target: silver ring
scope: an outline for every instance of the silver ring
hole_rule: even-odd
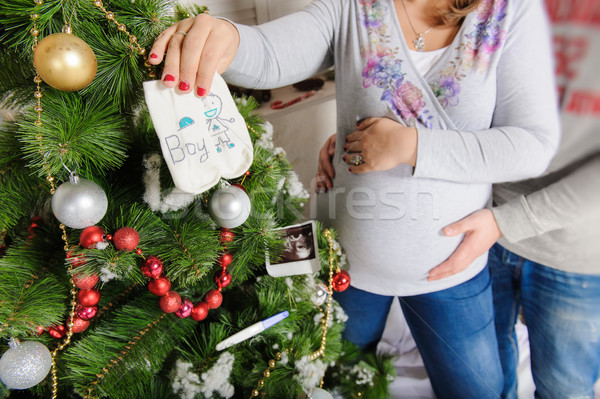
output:
[[[173,36],[177,34],[182,34],[184,37],[187,36],[187,32],[183,31],[178,31],[174,33]]]
[[[355,165],[358,166],[364,163],[362,155],[360,153],[356,153],[350,157],[350,162]]]

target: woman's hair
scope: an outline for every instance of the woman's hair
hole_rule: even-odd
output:
[[[481,0],[451,0],[447,8],[443,9],[439,9],[438,16],[437,14],[438,23],[444,25],[456,25],[462,22],[463,18],[477,7],[481,2]]]

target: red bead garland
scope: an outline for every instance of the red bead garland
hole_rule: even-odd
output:
[[[217,261],[222,268],[226,268],[230,265],[233,260],[233,256],[229,253],[225,253],[217,259]]]
[[[72,331],[75,333],[79,333],[84,331],[88,328],[90,324],[90,320],[84,320],[76,316],[73,319],[73,327]],[[68,325],[70,321],[70,316],[67,321],[67,325]]]
[[[54,325],[49,327],[48,326],[47,332],[48,330],[48,334],[54,338],[59,339],[63,337],[66,333],[66,327],[63,325]]]
[[[76,314],[78,318],[88,321],[95,317],[98,311],[98,307],[97,306],[93,306],[85,307],[87,306],[78,305],[76,309]]]
[[[170,291],[159,299],[159,304],[160,308],[166,313],[173,313],[177,311],[181,306],[182,302],[180,295],[175,291]]]
[[[231,282],[232,277],[229,273],[228,274],[224,268],[222,271],[217,273],[215,276],[215,281],[219,289],[227,287]]]
[[[232,278],[226,269],[233,262],[233,257],[230,253],[225,252],[218,258],[217,263],[221,266],[221,270],[215,274],[215,282],[218,287],[206,293],[203,300],[195,303],[186,298],[182,299],[180,295],[175,291],[171,290],[171,281],[163,274],[164,270],[164,266],[161,259],[155,256],[150,256],[144,260],[140,269],[145,276],[151,279],[148,284],[148,290],[154,295],[160,297],[159,301],[159,305],[162,310],[167,313],[173,313],[180,318],[186,318],[191,316],[192,320],[199,321],[203,320],[207,317],[209,309],[215,309],[221,306],[223,299],[221,292],[222,288],[227,287],[231,282]],[[220,241],[223,243],[229,243],[234,239],[235,235],[230,229],[222,228],[220,234]],[[143,257],[141,248],[136,248],[135,252]]]
[[[170,291],[171,283],[167,277],[162,276],[157,279],[151,280],[148,284],[148,289],[153,295],[158,296],[163,296]]]
[[[179,308],[175,313],[176,316],[180,318],[186,318],[190,316],[192,312],[193,308],[193,304],[192,303],[189,299],[185,298],[181,301],[181,304]]]
[[[207,317],[209,310],[208,304],[207,303],[201,301],[196,303],[193,307],[191,316],[193,320],[197,321],[201,321],[205,319]]]
[[[101,296],[100,291],[95,289],[88,289],[86,290],[80,290],[77,296],[78,302],[81,306],[87,307],[96,306],[100,300]]]
[[[97,243],[101,242],[105,240],[105,233],[103,229],[97,226],[89,226],[82,230],[80,237],[80,245],[85,248],[89,249],[96,248]]]
[[[164,269],[162,261],[158,257],[154,256],[149,256],[144,262],[141,268],[142,273],[147,277],[154,279],[159,278],[162,274]]]
[[[215,309],[219,307],[222,303],[223,299],[221,292],[217,289],[213,289],[206,293],[204,300],[207,304],[210,309]]]
[[[74,282],[77,288],[84,290],[88,290],[93,288],[98,282],[99,280],[99,276],[95,274],[87,276],[80,274],[82,273],[78,273],[73,276],[73,278]]]
[[[116,231],[112,239],[115,246],[118,250],[133,251],[137,246],[140,240],[139,233],[134,229],[130,227],[123,227]]]
[[[90,321],[98,314],[98,309],[97,305],[101,298],[100,290],[94,289],[99,280],[98,274],[87,275],[80,273],[75,273],[73,276],[74,285],[81,290],[77,294],[77,300],[78,304],[75,310],[75,316],[73,319],[73,327],[72,332],[77,333],[81,332],[88,328]],[[97,244],[101,242],[113,241],[113,243],[118,250],[130,251],[134,250],[139,242],[139,233],[134,229],[130,227],[124,227],[118,230],[114,236],[105,233],[103,229],[98,226],[88,226],[80,233],[80,245],[85,248],[90,249],[97,248]],[[74,269],[87,263],[84,255],[73,249],[66,253],[67,260]],[[60,339],[66,334],[70,320],[70,316],[65,325],[57,325],[48,327],[47,331],[52,337]],[[158,272],[157,279],[162,272],[162,263],[160,263],[160,273],[157,267],[148,266],[148,273],[152,276]],[[135,252],[141,254],[141,249],[138,248]]]

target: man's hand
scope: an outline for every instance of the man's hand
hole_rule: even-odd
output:
[[[450,237],[465,233],[463,240],[451,256],[441,264],[432,269],[429,273],[428,280],[431,281],[440,279],[454,275],[466,269],[474,260],[488,251],[491,247],[502,235],[491,210],[487,209],[482,209],[471,214],[459,221],[448,226],[443,229],[444,234]]]

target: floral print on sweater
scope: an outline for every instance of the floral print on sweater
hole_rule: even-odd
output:
[[[448,67],[441,71],[437,80],[428,82],[442,107],[455,106],[459,104],[459,97],[461,89],[460,81],[466,76],[466,72],[472,69],[476,72],[484,72],[488,68],[491,56],[502,46],[507,32],[501,28],[500,23],[506,16],[505,12],[507,0],[483,0],[479,7],[475,10],[477,20],[473,29],[465,34],[457,48],[461,56],[455,61],[451,61]]]
[[[394,112],[398,115],[410,126],[414,126],[418,123],[430,128],[432,116],[427,107],[426,99],[420,88],[408,80],[402,69],[404,60],[398,56],[399,47],[392,45],[390,29],[386,21],[393,14],[385,2],[377,0],[358,0],[362,8],[361,22],[367,30],[370,43],[361,49],[361,54],[366,63],[362,71],[363,88],[374,86],[383,90],[381,100],[386,101]],[[430,87],[441,106],[445,108],[459,105],[461,90],[461,80],[466,77],[468,71],[484,72],[489,65],[492,54],[500,48],[506,36],[506,31],[501,28],[500,22],[504,19],[507,0],[483,0],[476,12],[474,28],[464,34],[456,48],[461,55],[450,62],[435,79],[429,81]]]
[[[407,79],[402,69],[403,60],[398,57],[398,48],[392,48],[388,25],[383,21],[390,16],[390,9],[380,1],[372,0],[359,0],[363,10],[361,21],[367,29],[369,37],[369,44],[361,49],[362,57],[366,62],[365,66],[362,71],[363,87],[367,88],[373,86],[383,89],[381,100],[386,101],[394,112],[399,115],[410,127],[420,123],[427,127],[431,127],[431,116],[427,110],[422,91]]]

